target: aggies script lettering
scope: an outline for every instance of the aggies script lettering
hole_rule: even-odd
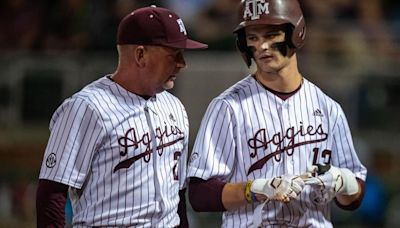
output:
[[[143,158],[147,164],[150,160],[150,156],[153,151],[152,146],[151,148],[152,140],[150,134],[147,132],[140,137],[139,138],[135,129],[136,128],[131,128],[126,132],[124,136],[119,138],[118,143],[124,149],[120,153],[121,156],[126,156],[128,152],[128,148],[133,147],[136,149],[141,145],[145,146],[145,151],[133,157],[128,159],[121,162],[114,168],[114,172],[120,169],[124,168],[128,168],[136,161]],[[163,153],[165,148],[174,144],[184,139],[184,133],[176,126],[170,126],[168,130],[168,125],[163,128],[159,127],[156,128],[155,135],[156,139],[159,139],[159,143],[155,149],[160,157]],[[177,138],[172,141],[166,139]],[[171,136],[179,136],[176,138]]]
[[[303,145],[315,143],[325,141],[329,135],[323,131],[322,124],[321,124],[316,127],[309,125],[305,129],[302,122],[300,122],[300,127],[296,132],[294,127],[288,128],[285,133],[278,132],[271,137],[271,139],[267,139],[266,133],[266,129],[261,129],[256,132],[253,138],[248,139],[248,144],[250,148],[254,149],[254,152],[250,153],[250,157],[254,158],[257,154],[259,149],[267,150],[270,145],[276,145],[276,151],[269,154],[264,157],[253,164],[251,166],[248,171],[248,175],[255,170],[260,169],[266,164],[268,160],[275,156],[275,157],[278,162],[281,158],[277,156],[286,151],[288,156],[292,155],[295,148]],[[295,139],[298,135],[298,142],[295,142]],[[305,136],[310,136],[308,141]],[[284,144],[286,138],[287,144]]]

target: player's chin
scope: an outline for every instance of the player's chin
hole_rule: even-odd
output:
[[[257,61],[256,61],[259,66],[268,67],[272,67],[270,66],[274,65],[274,58],[270,57],[266,58],[258,58]]]
[[[270,72],[270,73],[279,71],[280,67],[276,63],[272,62],[258,62],[258,64],[257,64],[262,71],[266,72]]]

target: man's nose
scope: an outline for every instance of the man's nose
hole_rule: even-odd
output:
[[[186,63],[184,58],[183,53],[180,53],[177,57],[176,62],[176,66],[179,68],[184,68],[186,67]]]

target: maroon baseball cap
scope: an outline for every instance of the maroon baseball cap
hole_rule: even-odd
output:
[[[189,39],[188,39],[186,30],[182,20],[173,12],[164,8],[153,6],[146,7],[135,10],[123,18],[118,27],[117,40],[117,44],[121,45],[125,44],[148,45],[157,45],[183,49],[203,49],[208,47],[208,45]]]

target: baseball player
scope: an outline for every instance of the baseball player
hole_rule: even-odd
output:
[[[138,9],[129,14],[120,22],[117,37],[117,47],[119,55],[118,67],[114,74],[107,75],[91,83],[65,101],[55,112],[50,123],[50,135],[40,172],[37,194],[37,227],[64,227],[64,207],[68,191],[73,207],[73,227],[188,227],[185,207],[186,167],[188,144],[188,117],[180,100],[164,90],[171,89],[180,70],[186,66],[183,54],[183,49],[193,49],[206,48],[207,45],[188,39],[183,22],[175,13],[167,9],[153,6]]]
[[[223,211],[222,227],[332,227],[330,212],[330,202],[335,201],[339,207],[346,209],[354,209],[359,206],[364,194],[364,183],[367,171],[358,158],[354,148],[350,131],[345,115],[339,104],[325,94],[315,85],[304,77],[298,70],[296,52],[304,43],[306,35],[306,27],[301,9],[297,0],[242,0],[240,4],[240,22],[234,32],[237,38],[237,46],[247,65],[256,64],[256,70],[212,100],[202,120],[189,162],[188,171],[189,183],[189,200],[195,211]]]

